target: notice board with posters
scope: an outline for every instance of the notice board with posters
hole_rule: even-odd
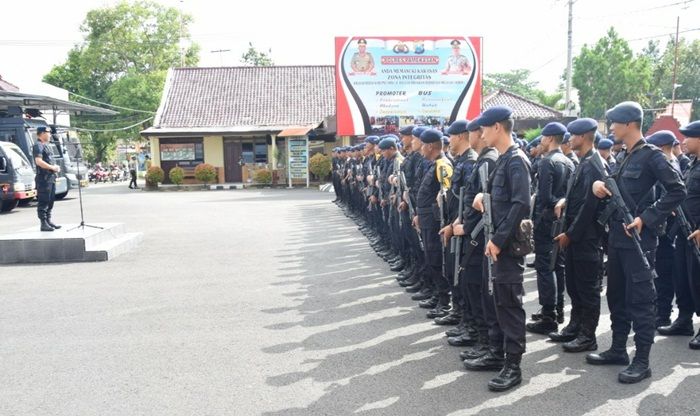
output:
[[[309,186],[309,176],[308,171],[309,167],[308,152],[308,139],[305,137],[288,138],[288,169],[289,187],[292,187],[293,182],[305,182],[307,187]]]
[[[344,136],[395,133],[405,125],[427,125],[442,127],[459,118],[474,118],[481,112],[481,68],[482,38],[461,36],[445,37],[387,37],[354,36],[335,38],[337,134]]]

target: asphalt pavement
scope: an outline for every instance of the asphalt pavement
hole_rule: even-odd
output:
[[[128,190],[124,184],[95,184],[84,191],[85,223],[125,222],[129,231],[143,231],[145,239],[138,249],[108,262],[0,267],[0,415],[426,415],[690,415],[700,413],[700,352],[687,349],[687,337],[657,337],[652,353],[653,378],[632,386],[617,383],[619,368],[586,366],[583,354],[568,354],[542,336],[528,335],[527,352],[523,359],[524,382],[518,389],[500,394],[488,391],[485,384],[495,374],[466,372],[457,356],[461,349],[446,345],[443,327],[435,326],[398,286],[387,265],[375,255],[355,225],[331,201],[333,194],[301,189],[183,192],[148,192]],[[33,206],[0,215],[0,234],[39,226]],[[53,221],[67,225],[81,221],[77,194],[71,193],[67,200],[57,202]],[[526,308],[528,315],[538,309],[534,271],[526,273]],[[603,299],[604,308],[598,333],[601,350],[610,346],[609,315]]]

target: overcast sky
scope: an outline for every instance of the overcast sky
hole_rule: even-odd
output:
[[[567,31],[567,0],[548,0],[506,1],[500,0],[449,2],[358,0],[347,2],[276,1],[260,0],[227,2],[207,0],[157,0],[162,4],[180,8],[193,16],[192,37],[201,47],[200,66],[237,65],[249,41],[262,50],[271,48],[274,61],[277,65],[334,64],[334,36],[361,35],[402,35],[406,36],[455,35],[480,36],[484,38],[484,72],[502,72],[519,68],[529,68],[541,88],[554,92],[566,65]],[[53,65],[64,61],[70,48],[83,38],[79,28],[88,10],[117,3],[113,1],[34,0],[30,7],[27,2],[5,1],[2,5],[3,18],[0,24],[0,76],[31,92]],[[689,39],[700,39],[700,0],[577,0],[574,5],[574,56],[583,43],[593,44],[612,25],[639,51],[652,37],[665,43],[671,33],[675,32],[676,16],[680,16],[681,35]],[[212,51],[229,48],[230,52],[212,53]]]

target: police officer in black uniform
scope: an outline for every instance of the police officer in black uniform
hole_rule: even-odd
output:
[[[37,128],[37,136],[39,140],[33,147],[33,154],[36,166],[37,173],[35,179],[37,190],[37,197],[38,203],[37,210],[41,225],[39,230],[49,232],[62,228],[61,226],[54,224],[51,219],[55,196],[55,188],[56,176],[60,169],[59,165],[54,164],[53,154],[50,148],[46,144],[50,138],[50,131],[48,127],[41,126]]]
[[[419,307],[436,310],[449,308],[451,287],[442,271],[442,263],[443,245],[439,236],[440,224],[440,211],[437,200],[440,193],[444,193],[449,189],[453,168],[442,150],[442,132],[436,129],[429,129],[421,133],[422,151],[425,158],[430,161],[430,167],[423,177],[417,195],[417,217],[413,225],[420,228],[424,244],[426,271],[426,279],[431,279],[434,290],[431,298],[420,302]]]
[[[457,120],[448,127],[450,153],[452,153],[454,170],[451,180],[451,185],[447,195],[447,204],[446,208],[447,218],[444,227],[439,231],[448,248],[452,237],[452,224],[458,217],[460,188],[466,187],[468,180],[472,174],[478,155],[471,147],[468,129],[469,120]],[[467,307],[468,299],[463,296],[464,290],[460,290],[459,283],[454,287],[454,262],[456,257],[454,253],[449,253],[446,271],[448,281],[453,284],[452,293],[452,310],[448,316],[436,319],[436,323],[457,325],[464,315],[471,315],[471,308]],[[473,345],[474,341],[457,342],[448,340],[449,344],[454,346]]]
[[[600,270],[602,261],[602,226],[596,222],[601,207],[600,200],[592,196],[592,183],[602,178],[601,174],[591,163],[591,157],[599,157],[594,146],[598,124],[593,118],[581,118],[568,123],[567,129],[571,135],[570,142],[573,150],[581,155],[580,162],[569,184],[566,198],[559,201],[555,207],[555,216],[560,219],[564,215],[564,231],[554,238],[555,242],[565,254],[565,268],[566,286],[572,306],[569,324],[559,332],[549,334],[550,338],[557,342],[564,342],[563,349],[567,352],[591,351],[597,349],[595,332],[598,324],[600,312],[600,282],[598,274],[594,272]]]
[[[530,161],[512,140],[511,135],[513,128],[512,109],[504,106],[496,106],[485,110],[477,120],[483,131],[483,136],[487,145],[496,148],[500,154],[488,184],[492,202],[492,214],[494,229],[494,234],[485,246],[485,255],[493,260],[493,293],[498,324],[490,329],[491,347],[489,353],[473,360],[465,360],[464,365],[469,370],[500,370],[500,374],[488,383],[489,390],[498,391],[505,391],[519,384],[522,380],[520,366],[521,358],[525,350],[525,314],[522,301],[524,293],[523,283],[524,257],[511,250],[516,232],[520,227],[522,221],[528,217],[530,205]],[[483,212],[483,195],[479,194],[474,199],[473,208]],[[503,342],[493,342],[501,338]]]
[[[695,121],[680,129],[680,131],[686,138],[685,142],[689,155],[694,156],[694,161],[690,164],[685,172],[685,182],[687,189],[687,198],[683,203],[683,209],[693,231],[689,237],[680,232],[676,235],[676,242],[678,275],[684,278],[685,284],[678,282],[679,291],[689,291],[693,302],[693,311],[700,317],[700,261],[691,252],[693,244],[700,248],[700,163],[699,159],[700,153],[700,121]],[[700,330],[688,344],[691,349],[700,350]]]
[[[488,275],[484,273],[484,264],[485,258],[483,254],[485,249],[484,229],[481,213],[472,207],[473,201],[476,195],[483,192],[480,169],[482,165],[488,165],[488,172],[492,172],[498,157],[497,149],[488,147],[483,139],[481,127],[475,119],[467,126],[471,148],[478,153],[478,158],[470,176],[465,183],[463,224],[453,223],[453,233],[463,237],[459,284],[463,297],[468,300],[465,304],[471,317],[476,338],[466,330],[455,334],[452,338],[448,338],[448,343],[455,345],[473,345],[475,346],[459,354],[463,360],[478,358],[489,352],[489,329],[493,326],[497,326],[497,320],[492,296],[486,289]],[[503,343],[502,337],[493,344]]]
[[[623,141],[626,147],[625,156],[612,175],[621,191],[622,196],[634,219],[625,227],[624,218],[620,210],[616,210],[609,219],[608,287],[607,298],[611,316],[613,337],[611,349],[599,354],[589,354],[586,358],[589,364],[603,364],[626,365],[630,363],[626,348],[627,339],[634,324],[636,352],[632,363],[619,374],[618,380],[623,383],[636,383],[652,375],[649,366],[649,356],[655,333],[655,317],[654,304],[656,296],[653,280],[655,274],[653,270],[654,253],[658,242],[656,230],[686,196],[685,186],[674,169],[669,165],[664,156],[655,146],[647,144],[641,133],[643,114],[641,106],[635,102],[623,102],[608,111],[606,115],[611,124],[611,129],[615,137]],[[596,180],[592,187],[595,196],[602,199],[611,195],[604,182]],[[650,268],[645,267],[631,237],[632,231],[641,235],[641,246]],[[659,198],[652,189],[657,182],[662,184],[667,192]]]
[[[567,190],[567,184],[574,170],[574,163],[561,151],[561,144],[567,131],[563,123],[553,122],[546,125],[542,131],[542,144],[547,150],[538,167],[538,184],[533,217],[534,222],[535,262],[539,300],[542,309],[539,320],[527,324],[528,331],[541,334],[547,334],[558,330],[558,321],[563,322],[563,297],[565,286],[563,253],[559,252],[554,271],[550,268],[553,252],[552,228],[554,220],[554,207],[560,199],[564,198]],[[561,312],[559,317],[556,308]]]

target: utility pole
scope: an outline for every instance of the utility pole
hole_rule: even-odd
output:
[[[567,51],[566,85],[565,100],[565,115],[571,115],[571,110],[570,106],[571,100],[572,74],[572,53],[573,45],[572,41],[573,33],[573,8],[574,0],[568,0],[568,28]]]
[[[676,84],[677,76],[677,69],[679,44],[679,16],[677,16],[677,23],[675,40],[674,61],[673,71],[672,90],[671,118],[674,116],[676,89],[679,85]]]

